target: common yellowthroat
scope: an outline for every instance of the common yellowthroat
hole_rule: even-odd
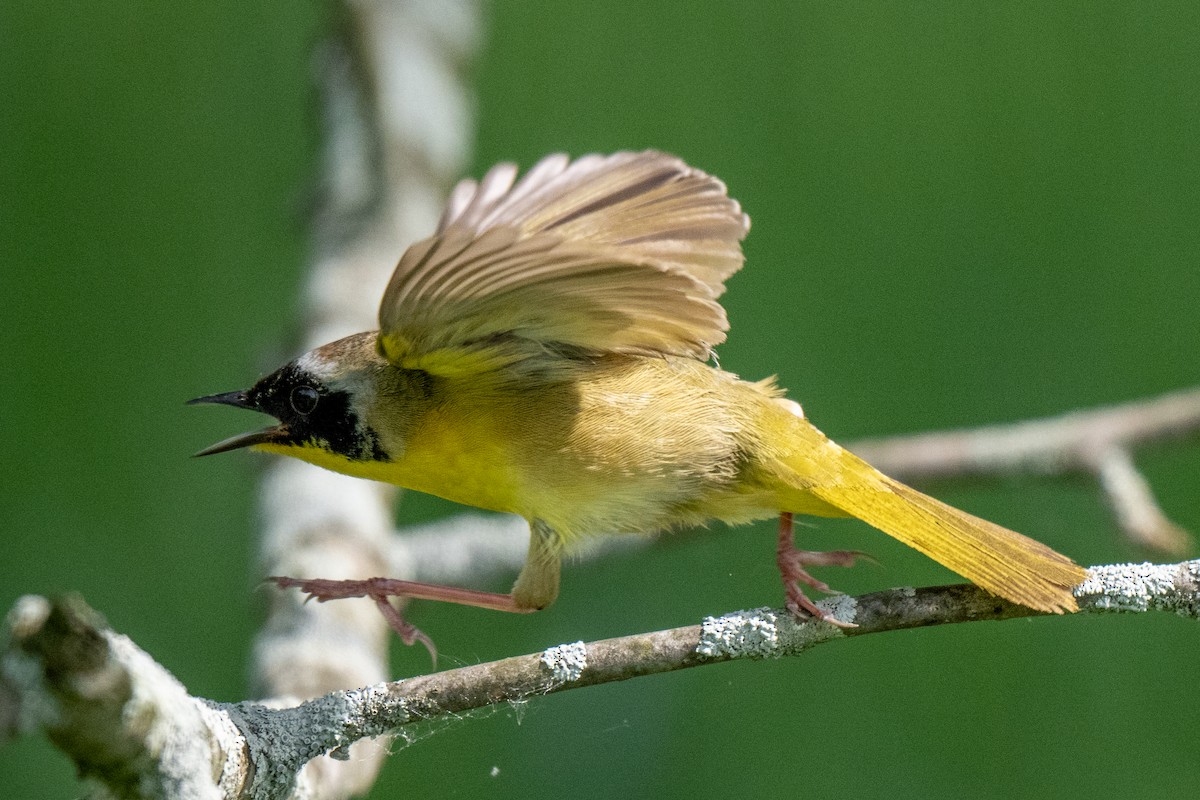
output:
[[[1076,610],[1072,589],[1086,572],[1066,557],[1030,538],[948,506],[882,474],[820,433],[770,379],[750,383],[707,363],[729,326],[719,298],[726,279],[741,267],[749,220],[718,180],[667,154],[651,151],[579,158],[551,155],[518,179],[514,164],[497,165],[479,182],[459,182],[434,235],[404,252],[382,299],[378,331],[358,333],[302,355],[246,390],[195,399],[265,412],[280,420],[275,427],[230,438],[199,453],[205,455],[246,447],[295,457],[325,468],[527,518],[531,531],[528,557],[510,595],[393,580],[337,581],[279,579],[323,599],[370,595],[389,613],[385,595],[435,599],[519,612],[544,608],[556,600],[563,549],[587,535],[652,531],[719,520],[733,524],[780,515],[778,563],[793,614],[825,616],[805,595],[799,584],[829,590],[805,570],[811,564],[851,564],[856,554],[800,552],[792,544],[792,514],[858,517],[1007,600],[1050,613]],[[392,624],[410,640],[414,631],[393,614]]]

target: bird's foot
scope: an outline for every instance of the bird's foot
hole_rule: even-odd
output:
[[[315,599],[319,602],[358,597],[367,597],[373,601],[391,629],[399,635],[403,643],[410,646],[418,642],[424,645],[436,665],[437,651],[431,638],[414,625],[405,619],[400,609],[393,605],[389,598],[410,596],[400,591],[390,591],[392,585],[409,583],[383,578],[359,580],[300,579],[288,577],[273,576],[266,579],[281,588],[297,588],[307,595],[306,601]]]
[[[387,599],[393,597],[440,601],[515,613],[529,613],[538,609],[518,605],[511,594],[501,594],[448,586],[378,577],[356,580],[303,579],[274,576],[266,579],[281,588],[297,588],[319,602],[348,598],[365,597],[372,599],[393,630],[409,645],[420,641],[436,659],[436,650],[430,638],[402,617],[402,613]]]
[[[792,514],[782,513],[780,519],[779,538],[777,548],[777,563],[785,589],[786,607],[799,622],[814,618],[842,628],[858,627],[853,623],[842,621],[820,608],[807,597],[801,585],[805,585],[822,592],[829,593],[834,591],[824,582],[811,575],[806,568],[810,566],[835,566],[848,567],[853,566],[857,559],[866,555],[858,551],[841,550],[837,551],[814,551],[795,549]]]

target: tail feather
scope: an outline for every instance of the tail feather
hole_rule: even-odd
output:
[[[1051,613],[1076,612],[1077,605],[1071,589],[1085,579],[1087,572],[1064,555],[1030,538],[957,509],[883,475],[868,464],[843,449],[845,461],[839,480],[807,486],[807,491],[839,509],[862,520],[923,553],[990,592],[1027,607]]]

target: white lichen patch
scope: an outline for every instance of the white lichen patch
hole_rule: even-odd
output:
[[[1184,616],[1200,617],[1200,603],[1196,595],[1196,587],[1200,585],[1200,562],[1193,561],[1180,564],[1158,565],[1150,563],[1106,565],[1089,568],[1087,579],[1073,590],[1083,606],[1101,610],[1141,612],[1153,609],[1171,611]]]
[[[767,607],[753,610],[733,612],[719,617],[706,617],[702,622],[700,640],[695,652],[703,657],[754,658],[777,657],[781,655],[778,616]]]
[[[233,722],[229,714],[215,704],[200,700],[195,700],[200,715],[212,738],[216,757],[220,764],[219,784],[223,786],[236,786],[242,784],[247,766],[244,756],[245,737]]]
[[[814,603],[818,608],[827,613],[833,618],[846,624],[853,625],[858,612],[858,602],[853,596],[846,594],[835,594]]]
[[[776,658],[797,653],[817,643],[844,635],[841,629],[829,623],[813,621],[797,622],[788,614],[779,615],[767,607],[753,610],[735,612],[718,617],[707,617],[702,621],[700,641],[696,650],[698,655],[711,658]],[[852,597],[839,595],[821,601],[816,605],[843,622],[852,623],[858,607]]]
[[[587,665],[587,656],[586,645],[581,641],[573,643],[559,645],[545,649],[540,658],[540,665],[549,672],[552,685],[557,686],[578,680]]]
[[[148,796],[191,798],[216,797],[217,791],[208,791],[214,765],[221,764],[220,775],[231,776],[244,774],[245,766],[240,754],[240,737],[231,729],[231,723],[203,701],[190,696],[182,683],[127,637],[110,631],[104,631],[111,664],[118,664],[128,679],[130,694],[122,709],[120,731],[111,733],[127,741],[137,739],[142,753],[141,757],[154,763],[153,768],[143,773],[140,790]],[[233,743],[236,754],[221,750],[221,746]]]
[[[129,677],[130,696],[122,709],[122,722],[126,729],[139,732],[146,752],[153,757],[163,757],[170,749],[193,753],[197,744],[196,735],[201,728],[199,706],[188,694],[183,684],[125,635],[105,631],[112,660],[118,662]],[[105,672],[99,679],[111,679]],[[98,687],[90,687],[91,691],[96,691]]]

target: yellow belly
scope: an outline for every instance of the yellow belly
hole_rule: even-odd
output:
[[[601,361],[571,380],[530,386],[494,386],[467,378],[441,381],[425,410],[405,425],[384,425],[384,430],[404,428],[405,435],[382,440],[392,461],[352,461],[315,447],[276,449],[323,467],[359,477],[391,483],[468,505],[542,520],[567,540],[578,535],[651,531],[718,520],[739,523],[776,515],[781,509],[780,486],[765,472],[756,432],[766,417],[779,417],[774,391],[686,359],[611,358]],[[791,510],[804,514],[835,511],[817,499],[801,504],[789,486]],[[401,417],[408,410],[395,399],[391,406],[374,414]]]
[[[394,483],[466,504],[543,520],[567,539],[582,534],[651,531],[717,519],[739,522],[770,516],[779,510],[769,492],[744,480],[749,469],[745,432],[760,403],[771,403],[771,395],[695,361],[663,359],[613,358],[600,361],[568,381],[499,389],[465,380],[444,381],[437,401],[403,443],[403,455],[391,469],[375,473]]]

